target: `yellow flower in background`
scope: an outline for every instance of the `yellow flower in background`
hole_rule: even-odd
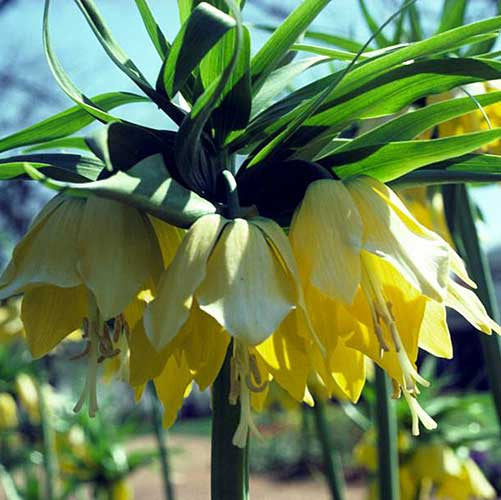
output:
[[[6,301],[0,308],[0,344],[6,344],[12,342],[12,341],[22,337],[24,333],[23,326],[20,317],[21,300],[18,298],[14,298]]]
[[[19,373],[15,380],[15,389],[21,405],[26,411],[33,423],[39,422],[40,418],[39,405],[39,401],[36,383],[31,376],[25,373]]]
[[[76,406],[78,411],[88,399],[90,415],[94,414],[97,408],[96,391],[97,370],[100,363],[123,352],[118,346],[141,317],[142,309],[135,296],[143,289],[151,288],[164,268],[164,260],[181,239],[179,230],[124,204],[100,198],[74,199],[59,195],[52,199],[35,219],[28,232],[14,250],[11,261],[0,278],[0,299],[24,292],[21,315],[29,348],[36,358],[44,355],[75,330],[82,328],[87,347],[83,354],[88,358],[87,380],[80,399]],[[112,328],[108,323],[112,319]]]
[[[478,329],[486,333],[501,329],[487,315],[480,301],[472,291],[452,279],[453,274],[471,287],[476,286],[467,275],[463,262],[446,241],[419,223],[392,190],[374,179],[363,177],[344,181],[321,180],[311,183],[294,216],[290,232],[291,243],[299,265],[299,272],[304,286],[307,305],[313,318],[328,307],[330,320],[314,325],[322,341],[329,337],[344,341],[344,346],[364,353],[385,369],[394,381],[396,397],[402,391],[412,411],[414,435],[419,433],[419,421],[428,429],[437,425],[422,409],[416,398],[419,393],[418,384],[429,385],[418,373],[415,364],[419,347],[439,356],[452,358],[452,348],[445,316],[445,306],[454,308]],[[356,381],[362,372],[348,369],[345,373]]]
[[[232,383],[229,398],[231,403],[241,402],[241,420],[233,441],[239,446],[245,445],[249,428],[254,429],[251,417],[252,396],[262,393],[272,378],[300,402],[305,396],[307,378],[311,370],[308,348],[317,340],[305,312],[304,301],[295,262],[287,238],[281,228],[271,220],[260,218],[229,220],[219,215],[206,215],[195,222],[187,233],[171,265],[162,277],[156,298],[149,303],[144,318],[145,330],[154,347],[173,364],[174,360],[168,358],[174,349],[178,354],[174,358],[180,373],[196,372],[203,366],[210,367],[209,371],[205,370],[204,386],[211,384],[218,372],[232,337]],[[178,397],[186,386],[187,377],[177,390]],[[205,353],[200,357],[200,345],[204,345]],[[169,383],[174,386],[177,382],[174,376]]]
[[[111,491],[110,500],[132,500],[134,497],[133,490],[127,479],[122,478],[113,482],[111,487]]]
[[[11,430],[17,427],[18,423],[17,408],[16,403],[14,399],[11,394],[3,392],[4,393],[0,393],[0,431]]]
[[[501,103],[496,103],[483,107],[484,114],[480,109],[464,115],[442,123],[438,124],[438,132],[440,137],[445,137],[485,130],[490,128],[489,123],[494,128],[501,127]],[[426,100],[431,104],[453,98],[457,98],[479,95],[493,91],[499,91],[501,88],[501,80],[495,80],[486,82],[479,82],[465,85],[461,88],[445,93],[431,96]],[[480,148],[488,153],[495,154],[501,154],[501,140],[498,139]]]

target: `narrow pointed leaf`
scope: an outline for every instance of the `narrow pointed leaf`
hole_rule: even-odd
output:
[[[379,23],[373,18],[367,5],[365,0],[359,0],[359,6],[361,10],[364,19],[371,32],[374,36],[374,39],[378,47],[382,48],[391,45],[391,43],[379,30]]]
[[[344,153],[335,154],[319,162],[329,168],[333,168],[336,174],[343,178],[358,175],[368,175],[376,178],[383,182],[388,182],[416,169],[427,165],[459,156],[474,151],[483,145],[495,140],[501,138],[501,128],[491,130],[433,140],[393,142],[366,147]]]
[[[439,33],[458,27],[464,24],[465,15],[466,11],[466,0],[444,0],[442,8],[440,23],[437,33]]]
[[[134,0],[142,18],[146,30],[157,52],[162,60],[166,59],[169,52],[170,46],[156,21],[146,0]]]
[[[90,124],[97,118],[88,113],[82,106],[77,105],[11,135],[0,139],[0,152],[6,151],[17,147],[30,145],[68,136],[80,130]],[[141,102],[148,102],[146,98],[135,94],[123,92],[112,92],[98,95],[92,98],[92,102],[102,110],[108,111],[114,108],[125,104]]]
[[[271,72],[277,68],[284,55],[288,52],[290,48],[331,0],[303,0],[299,6],[288,16],[256,54],[252,60],[251,66],[253,82],[253,94],[257,93],[267,77]]]
[[[170,53],[162,70],[163,87],[167,95],[171,98],[180,90],[186,80],[211,48],[231,29],[235,27],[236,23],[232,17],[215,8],[206,2],[202,2],[192,11],[173,43]]]
[[[36,170],[43,170],[45,174],[59,180],[75,182],[83,182],[97,179],[104,166],[102,162],[96,158],[73,154],[26,154],[0,159],[0,180],[7,180],[26,175],[25,165],[29,165]]]
[[[36,151],[59,150],[73,149],[82,150],[91,153],[91,151],[88,146],[83,137],[64,137],[66,138],[56,139],[32,146],[24,150],[23,153],[36,152]]]

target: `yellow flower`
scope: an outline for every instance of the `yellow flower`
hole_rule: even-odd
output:
[[[21,300],[14,298],[9,300],[3,305],[0,308],[0,344],[9,343],[14,340],[22,337],[24,332],[22,323],[20,319],[20,314]]]
[[[122,478],[113,482],[111,487],[111,491],[110,500],[132,500],[134,497],[133,490],[126,478]]]
[[[0,431],[5,430],[10,430],[16,427],[18,423],[17,410],[16,404],[14,399],[11,394],[3,392],[5,393],[0,393]]]
[[[24,292],[21,315],[30,349],[35,358],[44,355],[71,333],[81,327],[87,344],[84,354],[88,357],[87,381],[76,410],[81,408],[85,400],[89,400],[89,414],[94,414],[97,408],[96,393],[97,366],[103,361],[120,353],[118,345],[140,319],[142,310],[135,297],[143,288],[151,288],[164,267],[163,257],[167,262],[173,246],[181,240],[178,230],[121,203],[96,197],[85,199],[74,199],[59,195],[50,201],[33,222],[28,232],[15,249],[10,263],[0,278],[0,299]],[[109,320],[114,320],[110,331]]]
[[[394,381],[396,397],[402,391],[411,409],[413,420],[413,434],[419,433],[419,420],[429,429],[437,425],[417,403],[418,384],[429,385],[418,373],[415,363],[419,346],[437,356],[452,357],[452,349],[445,316],[445,305],[454,308],[478,329],[486,333],[501,329],[487,315],[480,301],[471,290],[451,279],[450,272],[471,286],[476,286],[467,275],[463,262],[453,249],[439,236],[421,225],[411,214],[393,191],[374,179],[363,177],[344,181],[321,180],[311,183],[295,214],[290,233],[293,250],[298,262],[308,307],[313,319],[329,306],[329,321],[315,323],[315,328],[324,344],[331,338],[331,345],[341,342],[347,347],[364,353],[385,369]],[[343,370],[344,376],[356,383],[364,374],[352,363]]]
[[[34,381],[31,376],[25,373],[20,373],[15,380],[15,386],[16,392],[19,398],[20,404],[27,412],[31,420],[35,423],[39,422],[40,417],[39,408],[39,401],[37,389]]]
[[[173,371],[164,380],[170,391],[167,398],[162,397],[163,388],[156,386],[165,407],[168,401],[174,401],[178,408],[182,401],[182,394],[193,378],[203,387],[212,383],[222,364],[227,348],[232,336],[232,382],[229,399],[234,405],[239,399],[241,407],[240,424],[234,436],[234,443],[239,446],[245,445],[249,428],[254,429],[251,417],[251,404],[264,391],[272,378],[297,400],[302,400],[306,393],[306,381],[311,368],[308,350],[315,340],[313,331],[305,313],[304,301],[295,263],[287,238],[281,228],[273,221],[258,217],[247,220],[240,218],[229,220],[219,215],[207,215],[195,222],[186,235],[171,265],[162,277],[156,298],[148,305],[144,318],[145,331],[157,350],[156,375],[166,362],[161,359],[168,359],[163,373]],[[259,408],[260,402],[256,400],[254,406]]]

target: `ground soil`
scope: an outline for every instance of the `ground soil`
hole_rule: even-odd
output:
[[[169,439],[169,446],[176,451],[171,458],[176,500],[208,500],[210,496],[210,440],[206,437],[183,435],[171,435]],[[277,480],[270,475],[259,475],[251,475],[250,488],[252,500],[330,500],[329,494],[321,477],[290,481],[285,482]],[[163,500],[161,492],[161,479],[158,466],[152,466],[136,472],[131,478],[136,500]],[[362,500],[366,498],[365,486],[356,484],[349,486],[347,500]],[[132,444],[133,448],[154,446],[153,442],[149,437],[139,439]]]

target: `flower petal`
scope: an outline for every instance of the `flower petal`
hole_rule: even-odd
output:
[[[436,356],[448,359],[453,358],[453,349],[449,330],[446,319],[446,312],[444,304],[429,300],[426,303],[424,315],[419,333],[419,347]]]
[[[446,298],[446,305],[454,309],[458,312],[472,325],[479,330],[485,333],[490,334],[492,330],[501,335],[501,327],[489,317],[483,305],[474,292],[451,280],[448,286],[448,294]]]
[[[167,268],[171,263],[174,258],[179,247],[184,237],[185,231],[167,223],[148,214],[148,218],[154,229],[163,258],[164,268]]]
[[[341,181],[329,180],[319,180],[310,184],[300,206],[295,213],[290,232],[290,237],[294,253],[297,258],[303,282],[308,281],[324,293],[332,298],[351,304],[360,280],[360,264],[359,255],[362,244],[363,227],[357,208],[349,192]]]
[[[263,342],[255,346],[257,353],[261,356],[274,380],[294,398],[298,401],[302,401],[305,393],[306,381],[311,369],[307,354],[307,341],[295,333],[296,327],[296,314],[291,313],[284,321],[278,330]]]
[[[32,355],[36,358],[43,356],[51,350],[69,334],[81,327],[83,318],[87,316],[87,290],[82,286],[67,288],[63,288],[47,285],[28,290],[24,295],[21,310],[21,316],[25,329],[27,342]]]
[[[201,309],[215,318],[228,333],[253,345],[262,342],[274,332],[288,313],[295,305],[295,292],[285,271],[269,246],[259,228],[243,219],[236,219],[227,224],[209,260],[206,278],[197,291],[196,296]]]
[[[91,196],[87,200],[80,230],[79,239],[80,258],[78,266],[84,282],[94,294],[100,311],[105,320],[115,317],[124,311],[127,306],[152,276],[158,275],[163,268],[160,252],[151,226],[139,211],[129,206],[112,200]]]
[[[443,301],[448,278],[449,264],[449,245],[437,235],[417,222],[392,190],[376,180],[365,177],[349,180],[346,184],[356,203],[363,221],[364,231],[364,249],[391,263],[412,286],[425,295],[439,302]]]
[[[81,281],[76,269],[77,257],[77,237],[84,204],[83,200],[67,199],[56,196],[44,209],[34,222],[28,232],[14,250],[11,262],[0,279],[0,298],[6,298],[32,285],[41,285],[45,284],[63,287],[73,287],[79,285]]]
[[[162,403],[164,408],[163,423],[164,428],[170,427],[175,421],[178,413],[182,406],[185,395],[191,384],[193,378],[186,361],[182,356],[179,362],[175,356],[171,356],[168,360],[162,373],[154,379],[155,386],[159,399]]]
[[[207,261],[219,236],[227,221],[222,216],[211,214],[200,218],[195,222],[187,233],[170,266],[164,273],[160,282],[157,297],[148,306],[145,313],[144,322],[148,337],[156,349],[161,349],[176,336],[181,328],[188,318],[193,300],[193,294],[206,275]]]

